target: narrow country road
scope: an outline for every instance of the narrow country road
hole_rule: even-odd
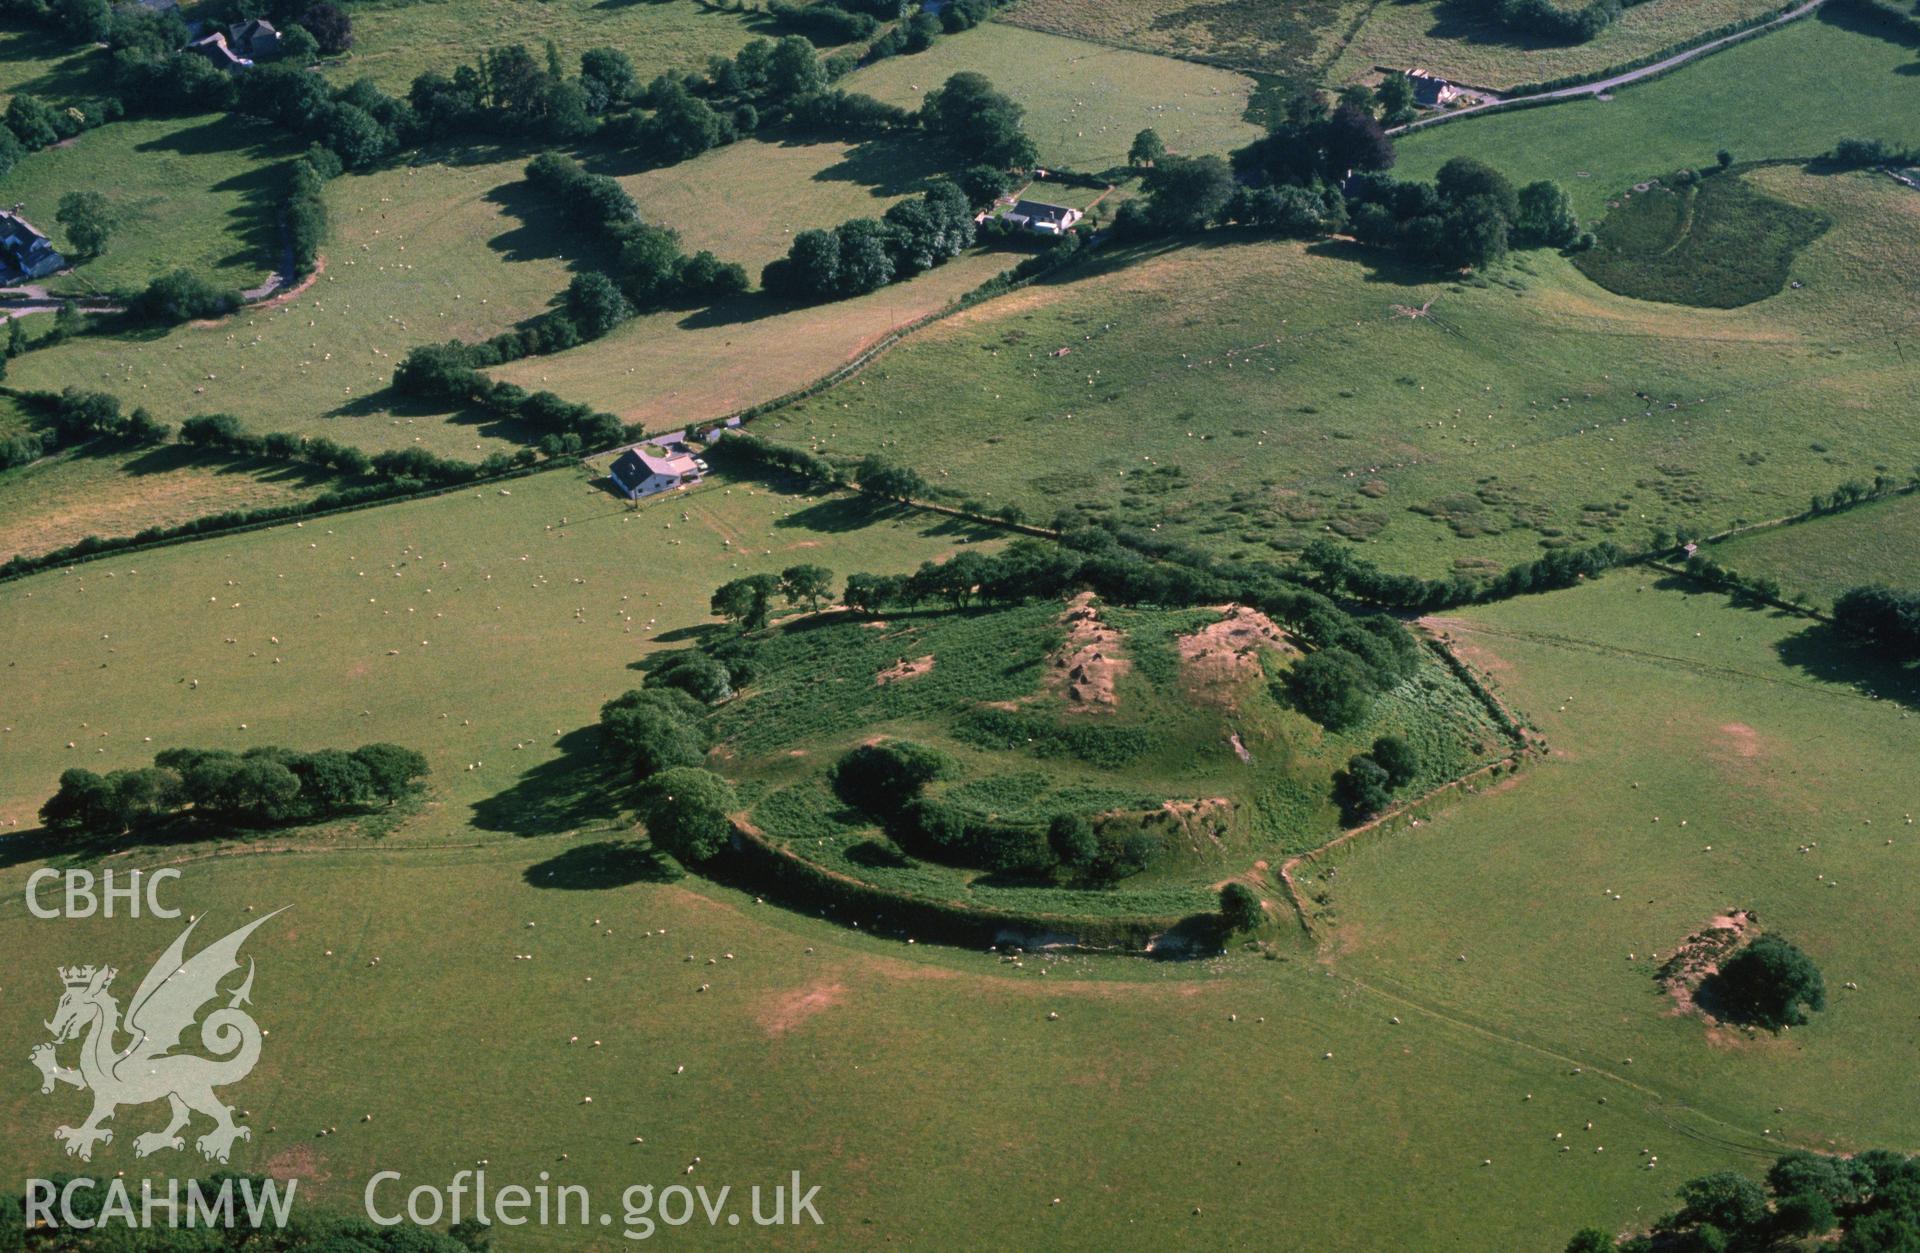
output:
[[[1805,2],[1764,24],[1731,34],[1640,68],[1591,82],[1525,96],[1503,97],[1489,102],[1415,121],[1388,131],[1388,135],[1398,135],[1480,112],[1504,109],[1526,102],[1564,100],[1602,95],[1614,89],[1656,75],[1731,44],[1755,37],[1807,15],[1820,6],[1825,0],[1805,0]]]

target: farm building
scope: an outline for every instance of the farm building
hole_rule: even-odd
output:
[[[1422,107],[1443,107],[1451,103],[1463,94],[1461,90],[1446,80],[1421,68],[1408,70],[1406,75],[1412,84],[1415,103]]]
[[[257,18],[230,26],[226,34],[227,45],[231,52],[240,57],[256,61],[278,55],[280,48],[281,36],[271,23]]]
[[[66,261],[52,246],[49,239],[16,213],[0,212],[0,281],[13,282],[44,277],[63,267]]]
[[[1021,199],[1003,214],[1003,219],[1015,225],[1036,233],[1055,235],[1062,234],[1084,215],[1077,209]]]
[[[630,499],[638,499],[698,484],[703,474],[703,467],[691,453],[686,451],[652,452],[645,446],[637,445],[624,452],[613,464],[610,473],[617,490]]]
[[[697,435],[702,443],[710,446],[730,430],[737,428],[742,424],[742,419],[737,416],[727,418],[724,422],[700,430]]]
[[[249,68],[253,65],[249,59],[236,55],[229,45],[225,34],[217,31],[190,42],[185,48],[186,52],[202,56],[217,67],[230,73]]]

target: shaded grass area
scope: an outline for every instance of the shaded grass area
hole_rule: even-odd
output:
[[[297,149],[295,145],[230,115],[210,114],[181,119],[129,120],[85,132],[68,143],[26,155],[0,183],[0,196],[23,205],[25,215],[71,258],[71,248],[55,215],[60,196],[69,191],[97,191],[108,199],[119,225],[102,256],[79,264],[72,275],[49,280],[50,289],[80,294],[140,287],[157,275],[183,267],[229,290],[253,286],[277,267],[280,247],[277,223],[285,182],[276,162]]]
[[[61,548],[90,536],[123,536],[216,513],[290,503],[317,495],[334,485],[325,472],[280,464],[212,456],[175,446],[130,450],[103,443],[0,472],[0,561],[19,554],[34,555]]]
[[[1722,175],[1674,188],[1657,182],[1622,193],[1596,231],[1598,245],[1575,256],[1574,265],[1606,289],[1635,298],[1714,308],[1735,308],[1781,292],[1797,255],[1832,224],[1825,215],[1770,198],[1736,175]]]
[[[0,752],[0,825],[28,826],[68,765],[107,770],[146,764],[157,750],[176,745],[241,749],[266,742],[306,748],[389,739],[426,753],[433,770],[428,808],[389,840],[439,840],[480,830],[514,836],[584,829],[622,829],[623,789],[606,778],[591,729],[601,703],[641,681],[629,664],[653,651],[656,637],[707,624],[710,591],[728,578],[813,560],[835,569],[905,570],[950,551],[959,538],[946,518],[902,511],[869,515],[829,529],[789,523],[827,499],[723,481],[631,511],[578,469],[559,469],[491,487],[107,559],[10,583],[0,602],[0,636],[8,648],[0,688],[8,726]]]
[[[1374,5],[1328,74],[1336,84],[1371,78],[1377,64],[1403,69],[1421,65],[1451,80],[1493,89],[1596,72],[1652,54],[1719,27],[1778,9],[1770,0],[1652,0],[1625,8],[1617,19],[1596,37],[1583,43],[1558,42],[1516,30],[1470,0],[1388,0]]]
[[[1606,200],[1625,186],[1678,169],[1703,166],[1724,146],[1740,161],[1788,157],[1811,158],[1856,133],[1910,135],[1920,131],[1920,94],[1912,86],[1913,51],[1825,12],[1704,59],[1664,78],[1623,89],[1607,102],[1589,99],[1456,122],[1416,132],[1400,141],[1397,176],[1428,178],[1452,156],[1473,155],[1498,167],[1518,184],[1546,177],[1569,189],[1582,219],[1598,218]]]
[[[1038,146],[1043,161],[1091,172],[1123,164],[1134,135],[1143,128],[1156,128],[1171,152],[1190,154],[1220,153],[1246,144],[1262,132],[1243,119],[1254,84],[1244,75],[1177,60],[1019,29],[996,22],[940,40],[926,53],[886,59],[846,77],[839,85],[909,109],[919,108],[926,94],[959,71],[977,71],[1026,108],[1025,127]]]
[[[54,31],[38,25],[26,25],[10,17],[0,31],[0,94],[26,93],[63,106],[75,98],[105,94],[110,80],[110,53],[96,45],[78,45]]]
[[[1743,573],[1776,577],[1789,592],[1805,592],[1815,603],[1829,607],[1837,596],[1854,586],[1876,583],[1897,587],[1920,587],[1920,495],[1910,494],[1834,515],[1738,537],[1710,548],[1713,559]]]
[[[1920,197],[1878,175],[1815,176],[1782,167],[1745,175],[1766,195],[1836,222],[1793,263],[1801,287],[1735,311],[1689,309],[1615,297],[1552,253],[1524,253],[1483,279],[1455,282],[1337,242],[1305,246],[1217,234],[1186,246],[1106,252],[1066,283],[1042,283],[958,315],[909,339],[852,382],[756,421],[759,432],[847,463],[873,452],[912,463],[949,498],[1015,505],[1044,522],[1065,506],[1233,554],[1282,559],[1317,536],[1344,536],[1381,565],[1433,575],[1503,566],[1552,547],[1608,540],[1636,547],[1657,527],[1718,527],[1793,513],[1843,479],[1901,472],[1918,457],[1911,355],[1899,346],[1916,316],[1906,288]]]

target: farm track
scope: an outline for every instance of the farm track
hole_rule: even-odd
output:
[[[1321,960],[1329,966],[1329,974],[1354,988],[1482,1038],[1552,1060],[1619,1085],[1648,1100],[1647,1110],[1678,1133],[1694,1140],[1759,1160],[1772,1161],[1790,1142],[1761,1135],[1669,1095],[1652,1086],[1563,1051],[1494,1028],[1458,1014],[1432,1006],[1403,991],[1390,990],[1332,968],[1334,962],[1323,954]],[[1692,1122],[1709,1123],[1707,1128],[1696,1127]]]

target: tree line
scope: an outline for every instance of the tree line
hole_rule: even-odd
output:
[[[242,752],[181,748],[157,753],[151,766],[102,774],[76,767],[62,773],[58,791],[40,808],[39,817],[46,829],[71,836],[111,837],[152,830],[186,813],[222,824],[254,827],[287,825],[327,819],[379,803],[390,805],[413,793],[430,771],[423,755],[391,743],[373,743],[352,750],[324,749],[308,752],[263,745]]]
[[[1800,1246],[1801,1241],[1816,1240],[1840,1253],[1900,1253],[1920,1246],[1920,1160],[1899,1151],[1872,1148],[1844,1157],[1795,1150],[1777,1157],[1761,1181],[1729,1169],[1688,1180],[1678,1190],[1679,1208],[1657,1221],[1649,1231],[1620,1238],[1600,1228],[1582,1229],[1565,1246],[1566,1253],[1688,1253],[1695,1250],[1736,1253]]]
[[[1136,238],[1187,232],[1211,226],[1237,226],[1295,238],[1314,238],[1345,231],[1364,245],[1392,250],[1412,261],[1454,269],[1483,267],[1505,256],[1511,247],[1587,247],[1564,187],[1544,179],[1517,189],[1498,170],[1472,157],[1450,159],[1432,183],[1396,180],[1387,174],[1397,157],[1378,113],[1390,121],[1409,112],[1411,97],[1404,75],[1389,75],[1375,92],[1350,87],[1333,103],[1316,91],[1297,95],[1263,137],[1222,159],[1214,156],[1170,157],[1144,133],[1135,142],[1135,160],[1147,165],[1141,184],[1145,196],[1123,205],[1114,222],[1116,234]]]

